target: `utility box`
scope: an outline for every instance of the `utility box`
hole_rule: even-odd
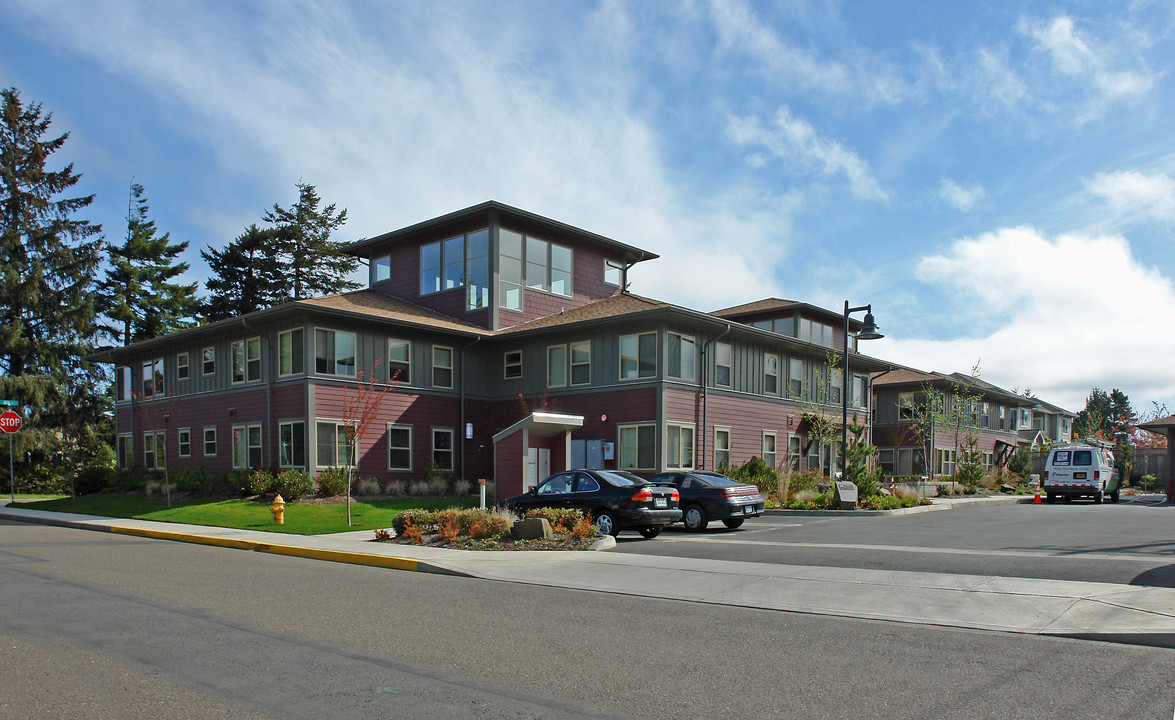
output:
[[[843,510],[850,510],[856,508],[858,499],[858,488],[854,483],[847,481],[836,481],[835,488],[837,508]]]

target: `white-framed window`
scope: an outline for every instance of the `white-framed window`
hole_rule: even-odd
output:
[[[204,347],[202,350],[202,374],[205,376],[209,376],[215,374],[215,347]]]
[[[623,425],[618,427],[618,443],[619,449],[618,468],[626,470],[654,470],[656,463],[656,429],[654,423]]]
[[[306,442],[305,421],[298,420],[279,423],[279,466],[287,468],[306,468]]]
[[[937,468],[937,473],[941,476],[949,476],[955,474],[956,461],[956,452],[953,448],[949,449],[945,449],[935,448],[935,464]]]
[[[203,455],[206,457],[215,457],[217,454],[217,428],[214,426],[207,426],[203,428]]]
[[[693,469],[695,456],[695,426],[691,424],[682,424],[668,423],[666,430],[666,467],[676,469]]]
[[[558,345],[547,347],[547,387],[562,387],[567,385],[567,345]]]
[[[440,469],[446,471],[454,471],[454,430],[450,428],[432,428],[432,462]]]
[[[626,335],[620,336],[620,380],[655,377],[657,365],[656,333],[649,333]]]
[[[180,428],[177,432],[177,447],[179,457],[186,458],[191,456],[191,428]]]
[[[388,471],[412,471],[412,425],[388,424],[387,428],[388,448]]]
[[[773,468],[777,468],[777,434],[773,431],[764,430],[762,437],[762,458],[765,464]]]
[[[133,372],[131,367],[118,367],[116,370],[116,396],[119,401],[131,401],[133,394]]]
[[[612,260],[604,259],[603,264],[603,280],[604,284],[617,287],[621,287],[623,282],[623,274],[624,264]]]
[[[828,374],[828,399],[829,404],[840,405],[842,402],[843,378],[844,378],[843,370],[839,368],[832,368]]]
[[[879,449],[877,454],[878,458],[878,467],[887,475],[894,476],[894,453],[893,449]]]
[[[799,472],[802,452],[802,437],[797,435],[791,435],[788,440],[788,454],[787,461],[789,469],[793,472]]]
[[[117,463],[119,468],[125,469],[132,466],[134,460],[133,439],[133,435],[129,433],[119,434],[117,440]]]
[[[305,370],[304,364],[305,356],[305,333],[304,328],[294,328],[279,333],[278,343],[279,349],[279,376],[286,376],[303,374]]]
[[[499,308],[520,312],[523,308],[523,295],[524,239],[522,234],[502,228],[499,228],[499,258],[498,262],[499,284]]]
[[[164,363],[162,358],[142,363],[142,397],[146,398],[166,395],[165,394]]]
[[[591,341],[579,341],[570,343],[570,385],[589,385],[591,381]]]
[[[913,419],[916,411],[915,392],[903,392],[898,394],[899,419]]]
[[[322,375],[355,376],[356,370],[356,335],[352,332],[337,331],[319,328],[315,330],[315,372]]]
[[[453,388],[453,351],[451,347],[435,345],[432,348],[432,386],[439,388]]]
[[[522,360],[523,354],[521,350],[509,351],[503,354],[503,375],[504,379],[517,379],[521,378],[523,373]]]
[[[345,426],[342,422],[317,420],[316,425],[316,466],[320,468],[327,467],[346,467],[351,460],[351,449],[347,437]]]
[[[732,346],[727,343],[719,342],[715,344],[715,361],[716,365],[715,380],[716,385],[730,388],[731,382],[732,352]]]
[[[868,384],[868,377],[863,375],[854,375],[852,381],[852,394],[850,400],[853,407],[859,408],[868,409],[869,405]]]
[[[731,430],[727,428],[716,427],[714,431],[714,468],[717,470],[723,468],[729,467],[731,463]]]
[[[547,241],[527,236],[525,244],[525,252],[526,284],[528,288],[570,297],[572,293],[572,252],[570,248]]]
[[[231,343],[232,372],[232,383],[254,382],[261,380],[261,366],[260,337],[255,337]]]
[[[806,378],[806,369],[804,359],[796,357],[790,357],[788,363],[788,396],[792,398],[801,398],[804,393],[804,386]]]
[[[779,391],[779,355],[767,354],[764,357],[764,393],[773,396],[778,395]]]
[[[666,365],[666,372],[669,377],[684,380],[691,381],[695,380],[696,356],[696,345],[694,337],[671,332],[667,336]]]
[[[144,461],[144,468],[151,470],[163,467],[165,451],[165,437],[163,433],[157,433],[153,431],[143,433]]]
[[[384,256],[376,257],[371,260],[371,269],[370,282],[372,284],[386,281],[391,279],[391,258],[389,254]]]
[[[263,466],[262,447],[262,429],[260,424],[246,424],[232,426],[232,453],[234,469],[256,468]]]
[[[401,339],[391,338],[388,341],[388,381],[408,385],[412,384],[412,372],[411,365],[412,345],[410,341]]]
[[[190,375],[189,356],[188,352],[177,353],[177,381],[185,381],[189,379]]]

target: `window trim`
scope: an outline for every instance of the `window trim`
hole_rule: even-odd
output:
[[[352,331],[337,330],[329,327],[322,327],[314,326],[314,374],[329,377],[356,377],[356,371],[358,364],[358,336],[356,332]],[[339,364],[338,346],[337,335],[348,335],[352,337],[353,356],[354,364],[350,373],[341,373],[337,372]],[[333,357],[324,358],[329,369],[321,372],[318,368],[318,353],[319,333],[330,333],[335,335]]]
[[[696,423],[678,422],[666,422],[665,455],[665,469],[688,471],[696,468],[697,452],[697,440]],[[676,430],[679,453],[684,452],[681,443],[681,431],[688,429],[691,438],[689,464],[681,463],[681,456],[675,459],[671,457],[670,449],[672,444],[672,436]]]
[[[202,376],[206,377],[215,375],[216,369],[216,350],[215,346],[207,346],[202,348],[201,354],[202,372]],[[211,370],[209,367],[211,364]]]
[[[410,424],[398,423],[387,423],[386,427],[387,431],[386,456],[387,454],[387,470],[390,472],[412,472],[414,463],[413,450],[413,426]],[[408,443],[406,447],[396,447],[395,449],[407,451],[408,463],[408,467],[394,467],[391,462],[391,452],[393,448],[391,441],[392,436],[391,429],[400,430],[406,430],[408,434]]]
[[[431,379],[433,388],[449,389],[453,389],[454,371],[454,360],[455,356],[452,346],[447,346],[434,344],[431,348],[431,366],[432,374]],[[449,352],[449,366],[438,365],[437,360],[437,354],[438,350],[444,350]],[[445,385],[437,382],[437,369],[449,371],[449,384]]]
[[[713,468],[717,470],[722,467],[730,467],[733,462],[732,451],[733,434],[730,426],[723,426],[715,425],[713,428]],[[718,439],[720,433],[724,433],[726,437],[726,449],[721,452],[725,452],[727,457],[725,464],[719,462],[718,453],[720,452]]]
[[[668,331],[666,337],[666,377],[687,382],[696,382],[697,359],[698,355],[697,348],[697,337],[674,331]],[[678,356],[679,375],[672,375],[671,368],[672,357],[669,346],[671,337],[679,337]],[[682,352],[687,339],[691,345],[693,358],[687,371]]]
[[[216,457],[218,449],[217,426],[203,426],[203,457]],[[212,436],[211,444],[213,452],[211,453],[208,452],[209,443],[208,434],[211,430]]]
[[[192,454],[191,451],[191,427],[185,427],[177,429],[177,447],[178,457],[183,458],[190,458]],[[184,451],[185,444],[187,447],[187,452]],[[187,437],[186,442],[185,440],[185,434]]]
[[[623,287],[625,267],[623,263],[619,263],[607,258],[603,258],[603,284],[612,287]],[[618,274],[618,281],[614,283],[608,280],[609,270],[614,268]]]
[[[139,363],[141,371],[139,377],[140,389],[142,398],[166,397],[167,382],[166,384],[164,361],[162,357],[149,360]],[[150,368],[152,393],[146,393],[147,369]]]
[[[523,354],[522,350],[513,350],[503,352],[503,380],[516,380],[523,378]],[[512,362],[511,356],[517,356],[516,362]],[[511,374],[511,368],[516,368],[516,374]]]
[[[388,383],[394,382],[408,386],[412,386],[414,373],[413,370],[413,342],[404,338],[394,337],[389,337],[386,344],[387,356],[387,363]],[[392,367],[393,363],[398,365],[405,364],[398,361],[393,361],[391,353],[392,343],[403,343],[407,349],[407,379],[393,378],[394,374]],[[399,368],[395,371],[398,372]]]
[[[261,423],[240,423],[231,425],[232,439],[232,465],[234,470],[260,468],[264,467],[264,437]],[[250,432],[253,428],[258,431],[258,443],[256,447],[259,452],[260,462],[255,466],[250,464],[250,455],[254,447],[250,442]],[[239,428],[243,431],[244,448],[243,464],[238,464],[237,449],[237,439],[236,432]]]
[[[132,467],[135,459],[134,450],[134,432],[118,433],[116,443],[116,462],[118,468],[125,469]]]
[[[143,447],[143,465],[146,470],[157,470],[164,466],[159,463],[160,448],[159,437],[164,436],[163,450],[166,454],[166,442],[165,437],[162,432],[150,430],[142,431]],[[150,463],[147,460],[147,453],[150,452],[152,459]],[[147,449],[150,444],[150,450]]]
[[[307,439],[306,428],[306,423],[304,419],[279,421],[278,448],[278,468],[299,468],[303,469],[307,468],[306,455],[306,443]],[[284,428],[291,428],[291,452],[290,463],[284,462],[283,441]],[[298,458],[294,452],[294,429],[296,425],[301,425],[302,451],[301,463],[296,462]]]
[[[547,388],[560,388],[568,386],[570,370],[567,344],[548,345],[546,350],[547,370]],[[563,369],[561,381],[554,378],[552,371],[552,365],[551,361],[552,351],[561,352],[563,357]]]
[[[346,424],[341,420],[326,418],[315,418],[315,468],[320,470],[332,467],[346,468],[347,464],[337,464],[340,436],[343,443],[347,445],[346,430]],[[334,430],[334,441],[332,445],[331,464],[323,464],[322,452],[318,452],[318,433],[319,427],[325,425],[332,426]],[[359,453],[354,453],[355,464],[350,466],[353,469],[358,467]],[[348,446],[348,458],[352,455]]]
[[[591,367],[592,363],[591,346],[591,340],[581,340],[568,343],[568,381],[570,386],[584,386],[591,385]],[[575,347],[578,345],[587,347],[587,360],[582,362],[575,362]],[[586,381],[578,382],[575,381],[575,369],[586,365],[588,371]]]
[[[781,386],[779,380],[781,360],[781,355],[774,353],[764,353],[763,370],[763,393],[768,396],[777,398],[780,394]],[[774,378],[775,391],[768,390],[768,378]],[[771,358],[775,360],[775,373],[768,372]]]
[[[391,253],[370,258],[370,265],[369,286],[379,283],[386,282],[392,280]],[[381,279],[377,277],[377,269],[382,267],[387,267],[387,277]]]
[[[731,343],[715,342],[714,360],[715,366],[714,385],[717,387],[723,387],[730,388],[733,384],[733,347]],[[721,348],[726,348],[730,361],[726,364],[720,363]],[[720,375],[719,370],[726,367],[727,373],[727,381],[724,383],[720,382]]]
[[[232,363],[232,371],[231,384],[235,385],[259,382],[262,380],[261,355],[261,341],[260,336],[251,336],[232,342],[230,346],[230,356]],[[239,380],[237,373],[237,363],[238,349],[239,347],[242,361],[241,369],[242,373]],[[250,352],[255,342],[257,357],[250,357]],[[256,362],[256,378],[251,375]]]
[[[176,354],[177,382],[182,381],[188,381],[190,378],[189,352],[185,351]]]
[[[773,430],[768,430],[764,429],[762,432],[761,451],[761,457],[767,464],[767,439],[771,437],[772,443],[772,449],[771,453],[772,461],[768,464],[778,471],[779,466],[778,462],[778,433]]]

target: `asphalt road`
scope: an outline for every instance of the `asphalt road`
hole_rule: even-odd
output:
[[[720,522],[712,523],[706,532],[694,535],[676,524],[654,541],[643,541],[638,535],[622,534],[616,551],[635,553],[786,564],[972,574],[1175,587],[1175,508],[1124,501],[1117,504],[1067,503],[1033,505],[1027,504],[937,511],[899,516],[845,517],[773,515],[750,519],[738,530],[727,530]]]
[[[1175,651],[1064,639],[948,629],[704,605],[396,571],[37,525],[0,522],[0,718],[256,718],[535,718],[635,716],[648,718],[775,717],[820,718],[1171,718],[1175,708]]]

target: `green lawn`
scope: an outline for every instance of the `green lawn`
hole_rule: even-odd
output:
[[[450,507],[476,507],[477,499],[400,498],[363,502],[353,501],[351,507],[352,525],[347,527],[347,504],[310,504],[291,502],[285,505],[285,522],[282,526],[275,523],[267,503],[236,499],[224,500],[192,500],[174,503],[169,509],[165,502],[134,495],[85,495],[73,500],[69,498],[22,503],[18,506],[30,509],[222,527],[310,535],[389,527],[394,516],[403,510],[412,508],[439,509]]]

